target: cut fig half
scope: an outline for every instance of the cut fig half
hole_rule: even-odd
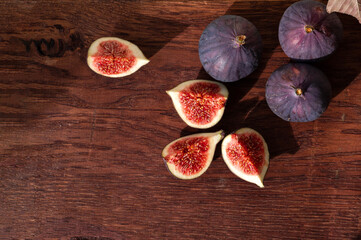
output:
[[[202,175],[208,168],[212,162],[215,150],[217,144],[224,136],[223,130],[211,133],[200,133],[182,137],[172,142],[165,147],[162,152],[162,156],[169,171],[176,177],[180,179],[193,179],[198,177]]]
[[[87,63],[90,68],[95,72],[101,75],[109,77],[116,78],[127,76],[134,73],[140,68],[150,61],[144,56],[142,52],[137,46],[130,42],[119,38],[113,37],[104,37],[99,39],[98,39],[92,43],[88,51]]]
[[[219,122],[223,115],[227,99],[229,94],[227,88],[222,84],[218,82],[206,80],[190,80],[180,84],[176,87],[166,92],[171,97],[174,106],[179,115],[188,126],[195,128],[204,129],[212,127]]]
[[[228,167],[235,175],[244,180],[255,184],[262,188],[264,187],[263,182],[264,177],[267,171],[269,163],[269,154],[267,145],[265,141],[261,135],[256,131],[252,129],[248,128],[242,128],[235,132],[230,134],[223,139],[222,146],[222,155],[224,160]]]

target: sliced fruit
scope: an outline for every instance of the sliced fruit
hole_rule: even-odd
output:
[[[119,38],[113,37],[105,37],[98,39],[92,43],[88,51],[88,55],[87,60],[88,66],[95,72],[101,75],[114,78],[123,77],[131,74],[137,71],[141,67],[148,63],[149,61],[143,54],[139,48],[135,45],[125,40]]]
[[[182,179],[192,179],[196,178],[200,176],[207,170],[211,163],[213,159],[214,154],[217,143],[225,136],[222,130],[212,133],[200,133],[182,137],[172,142],[165,147],[162,153],[163,158],[169,171],[176,177]]]
[[[320,117],[327,108],[331,99],[332,92],[330,83],[321,70],[311,65],[303,63],[290,63],[280,67],[273,72],[267,81],[266,86],[266,101],[271,110],[278,116],[284,120],[292,122],[306,122],[313,121]]]
[[[243,128],[225,137],[222,143],[222,155],[224,160],[228,167],[235,175],[244,180],[255,184],[262,188],[264,187],[263,183],[263,179],[267,171],[269,163],[269,154],[267,145],[265,141],[261,135],[256,131],[252,129],[248,128]]]
[[[223,115],[228,95],[228,89],[222,84],[214,81],[202,80],[192,80],[182,83],[166,93],[171,97],[174,106],[179,115],[185,123],[191,127],[203,129],[212,127],[219,122]]]

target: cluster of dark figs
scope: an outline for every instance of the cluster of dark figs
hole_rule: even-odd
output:
[[[335,51],[341,40],[343,31],[341,22],[335,13],[329,14],[324,4],[313,0],[305,0],[292,4],[285,12],[280,20],[278,36],[281,46],[286,55],[292,59],[293,63],[287,64],[275,70],[268,80],[266,86],[266,100],[271,110],[278,116],[286,121],[299,122],[306,122],[316,120],[326,109],[331,97],[331,87],[327,78],[321,71],[309,64],[324,59]],[[247,20],[239,16],[227,15],[213,21],[202,34],[199,45],[200,59],[206,72],[218,81],[229,82],[237,81],[247,76],[257,68],[262,50],[262,40],[255,26]]]
[[[281,66],[272,73],[266,84],[266,101],[271,110],[278,116],[284,120],[294,122],[305,122],[317,120],[326,109],[331,99],[331,86],[325,74],[310,63],[327,58],[336,50],[342,38],[343,29],[341,22],[335,13],[329,14],[324,4],[313,0],[303,0],[293,4],[284,12],[279,25],[279,39],[281,47],[287,56],[291,58],[291,63]],[[221,82],[234,82],[246,77],[257,69],[262,53],[262,41],[261,36],[255,26],[250,21],[240,16],[226,15],[218,18],[211,22],[202,33],[199,43],[199,54],[200,60],[205,70],[210,76],[219,81],[193,80],[185,82],[166,92],[171,96],[175,108],[180,116],[189,126],[202,129],[211,127],[218,123],[222,117],[228,95],[227,88]],[[261,135],[253,129],[243,128],[226,136],[222,143],[222,157],[231,171],[242,179],[256,184],[263,188],[263,179],[268,167],[269,157],[267,145]],[[204,133],[187,136],[176,140],[166,146],[162,155],[170,172],[178,178],[189,179],[197,177],[205,172],[212,160],[216,144],[223,138],[223,130],[215,133]]]
[[[271,110],[282,119],[293,122],[306,122],[316,120],[326,110],[331,98],[331,86],[326,76],[310,63],[324,59],[333,53],[337,48],[341,40],[343,30],[341,22],[335,13],[328,14],[325,4],[312,0],[304,0],[292,4],[284,13],[279,24],[278,35],[281,47],[287,56],[291,58],[292,62],[277,69],[270,76],[266,84],[266,101]],[[171,99],[176,110],[185,123],[191,127],[203,129],[210,128],[219,122],[223,115],[228,95],[228,91],[225,85],[219,82],[234,82],[246,77],[257,69],[262,53],[262,41],[261,36],[255,26],[250,21],[240,16],[226,15],[218,18],[211,22],[203,32],[199,41],[199,54],[200,60],[206,72],[217,81],[201,80],[192,80],[184,82],[167,92]],[[217,143],[222,140],[222,156],[229,169],[240,178],[263,187],[263,180],[269,164],[269,156],[267,144],[258,132],[249,128],[242,128],[225,137],[222,130],[211,133],[202,133],[186,136],[173,141],[164,148],[162,154],[169,171],[175,176],[182,179],[193,179],[203,174],[211,164]],[[99,74],[112,77],[122,77],[133,73],[149,62],[137,46],[122,39],[116,38],[101,38],[94,42],[88,51],[88,64],[90,68]]]

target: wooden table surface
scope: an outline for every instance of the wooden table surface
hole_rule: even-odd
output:
[[[265,101],[265,83],[273,70],[290,61],[279,46],[277,34],[279,21],[284,11],[293,1],[69,1],[1,0],[0,8],[0,239],[60,239],[83,240],[152,239],[361,239],[361,63],[361,25],[352,17],[339,14],[344,27],[344,41],[333,57],[316,64],[329,77],[333,88],[333,97],[328,109],[318,120],[307,123],[289,123],[280,119],[271,112]],[[211,79],[202,68],[198,55],[198,41],[203,30],[212,20],[224,14],[242,15],[254,23],[262,35],[264,48],[261,64],[255,72],[244,80],[229,84],[230,98],[223,118],[219,124],[208,130],[191,129],[180,119],[165,91],[189,79]],[[265,188],[261,189],[238,178],[230,172],[222,159],[218,145],[214,161],[206,173],[197,179],[187,181],[175,179],[166,169],[161,156],[163,147],[178,137],[194,133],[223,129],[227,134],[242,127],[251,127],[260,132],[268,143],[271,156],[269,169],[264,181]],[[95,74],[86,64],[87,49],[94,40],[106,36],[120,37],[136,43],[151,62],[131,76],[119,79],[108,78]]]

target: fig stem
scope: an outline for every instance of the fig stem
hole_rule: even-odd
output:
[[[236,42],[240,45],[244,45],[245,43],[246,36],[244,35],[240,35],[236,37]]]
[[[306,33],[311,33],[314,29],[314,27],[310,25],[306,25],[305,28]]]
[[[295,91],[295,93],[299,96],[301,96],[303,94],[303,90],[302,89],[297,87],[291,86]]]

